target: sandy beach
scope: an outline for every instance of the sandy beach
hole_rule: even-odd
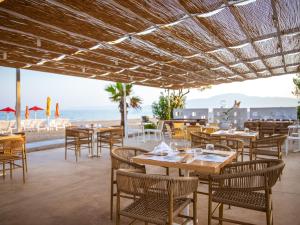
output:
[[[26,132],[27,143],[50,140],[59,139],[63,139],[65,134],[65,130],[63,129],[59,129],[61,130],[55,131],[54,130],[50,131],[42,130],[38,132],[36,131],[31,131]],[[99,121],[76,121],[71,123],[72,125],[77,126],[84,126],[94,124],[100,124],[104,127],[106,127],[120,124],[120,120],[103,120]],[[140,124],[141,120],[139,119],[128,119],[128,125],[132,127],[136,127]]]

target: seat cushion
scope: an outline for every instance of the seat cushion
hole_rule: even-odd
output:
[[[168,216],[168,199],[155,199],[150,197],[146,198],[147,197],[142,197],[131,204],[123,210],[119,211],[121,215],[139,220],[156,224],[160,224],[164,225],[167,224]],[[191,203],[191,199],[187,198],[182,198],[174,200],[174,217],[178,215],[179,212],[183,209],[190,203]]]
[[[266,207],[265,203],[266,199],[265,194],[260,192],[244,191],[230,191],[223,190],[219,191],[215,191],[212,195],[212,201],[231,205],[234,206],[245,208],[262,211],[265,211]]]

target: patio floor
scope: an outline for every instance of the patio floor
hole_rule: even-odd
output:
[[[69,159],[64,161],[64,148],[29,153],[29,169],[26,184],[22,184],[21,171],[14,171],[14,177],[11,181],[8,176],[5,181],[0,178],[0,225],[57,225],[61,224],[68,225],[75,225],[79,224],[90,225],[109,225],[115,223],[109,219],[110,162],[109,151],[105,149],[102,157],[91,159],[87,157],[87,152],[84,151],[79,162],[76,164],[73,152],[69,151]],[[300,153],[292,153],[285,159],[286,165],[281,181],[276,184],[273,194],[274,208],[274,216],[275,224],[279,225],[294,224],[292,225],[300,224],[299,220],[300,198]],[[240,209],[233,207],[230,209],[226,209],[224,214],[234,218],[258,224],[265,224],[265,214],[248,210]],[[207,224],[207,196],[199,196],[198,208],[199,210],[199,224]],[[142,147],[150,149],[157,143],[154,142],[148,142]],[[121,218],[122,224],[127,224],[128,220]],[[155,171],[164,171],[159,169],[155,169]],[[143,224],[136,221],[135,224]],[[177,173],[174,169],[173,173]],[[217,224],[216,220],[213,224]]]

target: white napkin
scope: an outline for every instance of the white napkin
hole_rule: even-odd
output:
[[[154,148],[153,153],[157,153],[166,152],[164,153],[172,152],[172,151],[171,147],[164,142],[161,142],[160,144],[155,147]]]

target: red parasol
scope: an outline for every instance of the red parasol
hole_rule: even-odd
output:
[[[7,107],[0,110],[2,112],[8,113],[12,113],[11,112],[15,113],[17,112],[13,109],[9,107]]]
[[[36,111],[40,111],[45,109],[42,108],[37,106],[34,106],[32,107],[28,110],[33,111],[35,112],[35,118],[36,120]]]
[[[43,108],[36,106],[34,106],[28,109],[31,111],[36,111],[45,110]]]
[[[0,112],[4,112],[7,113],[6,120],[8,120],[8,114],[14,112],[12,113],[16,113],[17,112],[13,109],[9,107],[8,107],[1,109]]]

